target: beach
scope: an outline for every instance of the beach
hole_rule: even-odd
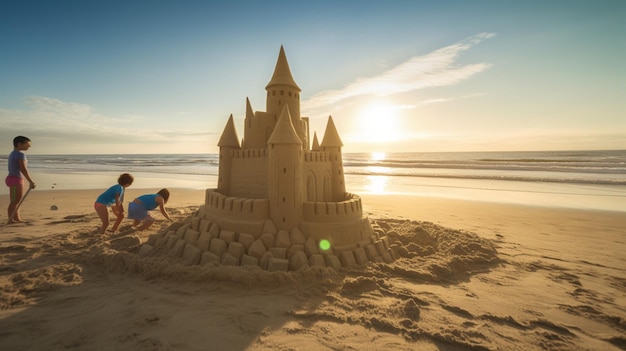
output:
[[[202,2],[8,1],[2,5],[0,72],[0,165],[6,185],[0,185],[0,351],[232,351],[626,351],[626,112],[624,49],[626,1],[462,1]]]
[[[476,201],[458,197],[432,196],[407,192],[362,192],[363,209],[371,221],[387,231],[390,243],[402,254],[392,263],[373,262],[358,268],[341,270],[304,268],[296,272],[267,272],[256,267],[186,266],[180,258],[168,256],[140,257],[134,245],[120,245],[120,238],[135,236],[143,242],[171,224],[156,212],[157,223],[145,232],[135,232],[125,220],[118,234],[96,235],[99,221],[91,204],[102,189],[63,189],[59,183],[55,189],[45,187],[31,191],[21,211],[26,223],[0,227],[0,349],[10,350],[486,350],[626,350],[626,214],[623,209],[604,210],[500,201]],[[176,223],[187,221],[204,201],[204,188],[173,188],[167,208]],[[127,189],[126,201],[153,189],[153,185]],[[7,209],[8,196],[0,196],[0,208]]]

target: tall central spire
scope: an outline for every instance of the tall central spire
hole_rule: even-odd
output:
[[[267,89],[275,85],[283,85],[295,87],[299,93],[301,90],[296,83],[292,76],[290,69],[284,50],[283,46],[281,45],[280,51],[275,69],[272,78],[265,88]]]

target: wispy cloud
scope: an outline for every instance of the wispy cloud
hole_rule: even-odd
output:
[[[31,96],[24,99],[26,104],[30,110],[20,112],[28,117],[23,119],[21,123],[29,123],[39,128],[54,129],[65,129],[69,127],[73,130],[85,132],[94,131],[100,131],[104,128],[108,129],[115,128],[114,126],[125,123],[123,119],[109,117],[98,113],[94,112],[91,106],[77,103],[63,101],[47,97],[35,96]]]
[[[458,97],[446,98],[434,98],[421,101],[413,105],[402,105],[405,109],[409,108],[413,108],[434,104],[459,100],[471,98],[484,95],[483,93],[472,93],[474,94],[470,94]]]
[[[12,110],[0,109],[0,116],[5,123],[0,123],[3,129],[35,130],[54,131],[72,131],[80,133],[102,133],[104,130],[109,131],[122,130],[122,128],[116,126],[124,123],[124,119],[113,118],[94,112],[91,106],[77,103],[63,101],[47,97],[35,96],[25,97],[24,101],[28,109],[22,110]]]
[[[431,87],[453,85],[487,69],[490,65],[486,63],[479,63],[460,66],[455,63],[461,53],[484,40],[496,35],[492,33],[482,33],[475,36],[470,37],[460,42],[434,51],[425,55],[413,57],[407,61],[374,77],[360,79],[342,89],[320,92],[302,103],[302,110],[313,109],[337,103],[350,98],[366,95],[388,95],[406,92]]]
[[[24,99],[28,109],[22,110],[14,110],[0,109],[0,137],[5,138],[11,138],[15,135],[20,134],[31,136],[38,136],[55,144],[62,144],[70,142],[110,144],[123,143],[144,145],[156,142],[174,142],[180,140],[202,140],[210,137],[212,133],[193,130],[174,130],[146,124],[147,118],[143,116],[131,115],[120,117],[112,117],[98,113],[89,105],[63,101],[49,97],[31,96]]]

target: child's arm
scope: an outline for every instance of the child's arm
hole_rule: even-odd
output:
[[[31,178],[27,168],[26,163],[24,160],[18,160],[19,167],[21,172],[27,180],[28,180],[30,184],[30,188],[35,188],[35,184],[33,180]]]
[[[117,207],[119,212],[123,214],[124,212],[123,203],[123,196],[121,199],[119,193],[116,193],[115,197],[115,201],[116,207]]]
[[[164,207],[164,201],[163,197],[159,196],[157,196],[155,200],[159,206],[159,208],[164,217],[168,219],[168,220],[172,220],[171,219]]]

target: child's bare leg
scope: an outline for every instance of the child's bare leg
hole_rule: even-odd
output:
[[[115,222],[112,228],[112,231],[116,232],[119,226],[123,220],[124,218],[123,214],[118,214]]]
[[[144,230],[148,228],[154,223],[154,219],[152,218],[148,218],[143,224],[142,226],[137,229],[141,231]]]
[[[23,185],[16,185],[10,187],[10,203],[8,209],[8,223],[13,223],[22,221],[19,215],[19,210],[15,211],[20,201],[22,197],[23,189]],[[16,214],[13,214],[14,210]]]
[[[119,208],[115,205],[114,205],[111,207],[113,212],[116,216],[116,220],[112,228],[112,231],[116,232],[118,228],[124,218],[124,215],[120,208]]]
[[[100,234],[104,234],[109,224],[108,206],[96,206],[96,211],[100,218],[102,222],[102,225],[100,230]]]

